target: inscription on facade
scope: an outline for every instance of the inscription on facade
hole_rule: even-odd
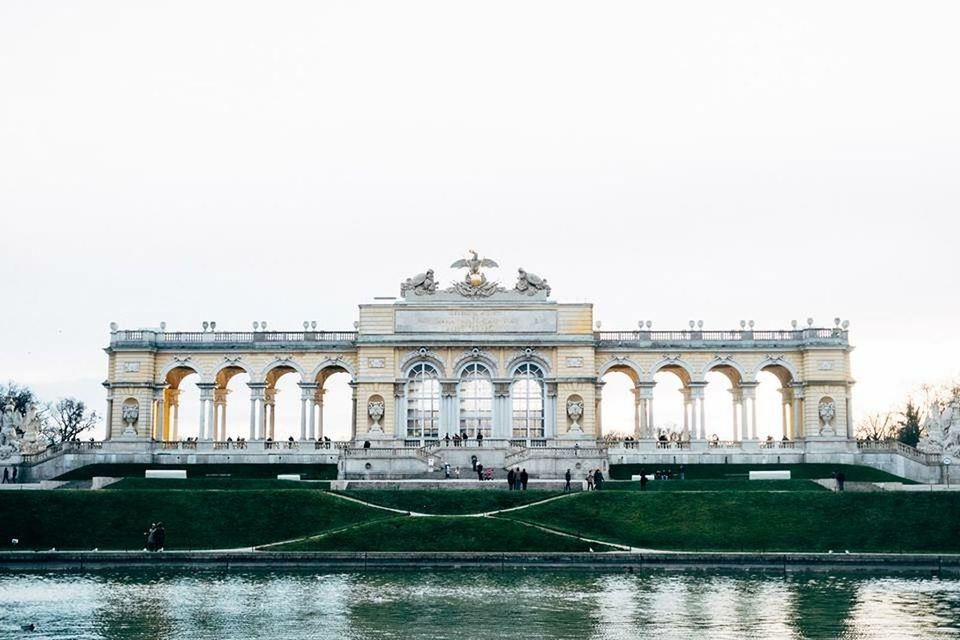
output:
[[[417,310],[397,309],[396,314],[396,333],[557,333],[557,312],[553,310],[489,310],[479,309],[457,310]]]
[[[385,358],[368,358],[368,366],[371,368],[385,368]]]
[[[134,373],[139,372],[140,368],[140,362],[124,362],[122,366],[124,372],[129,373]]]
[[[579,368],[583,366],[583,357],[567,357],[566,360],[566,366],[572,368]]]

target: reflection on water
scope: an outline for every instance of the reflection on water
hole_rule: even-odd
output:
[[[155,573],[32,574],[0,574],[0,638],[21,637],[20,625],[33,622],[40,628],[31,638],[155,639],[256,638],[391,638],[404,639],[466,637],[490,640],[499,638],[630,639],[647,637],[665,640],[700,638],[952,638],[960,636],[960,581],[888,578],[735,576],[695,574],[589,574],[550,572],[382,573],[364,574],[161,572]]]

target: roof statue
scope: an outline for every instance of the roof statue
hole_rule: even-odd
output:
[[[480,271],[480,267],[495,268],[499,266],[496,262],[488,258],[479,258],[478,252],[472,249],[468,251],[472,257],[455,261],[450,268],[467,268],[468,271],[462,282],[457,282],[446,291],[450,293],[458,293],[467,297],[489,297],[495,293],[505,291],[498,282],[488,281],[486,275]]]
[[[545,291],[546,295],[549,296],[551,289],[546,279],[520,268],[518,271],[518,279],[515,290],[526,295],[534,295],[539,291]]]
[[[401,284],[401,295],[405,296],[408,291],[412,291],[417,295],[431,295],[435,293],[437,289],[437,284],[434,278],[434,272],[431,268],[424,273],[420,273],[410,278]]]

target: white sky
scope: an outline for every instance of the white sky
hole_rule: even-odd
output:
[[[605,329],[631,329],[640,318],[669,329],[702,318],[708,328],[730,328],[751,317],[761,328],[787,328],[791,319],[851,319],[857,413],[896,406],[918,384],[960,377],[957,274],[960,189],[960,46],[957,2],[413,2],[43,2],[4,0],[0,5],[0,272],[6,291],[0,336],[0,377],[31,385],[47,399],[73,394],[102,409],[109,323],[193,330],[211,318],[223,329],[246,329],[254,319],[297,330],[305,318],[331,329],[350,329],[358,304],[375,295],[395,295],[401,278],[434,266],[445,283],[454,275],[445,267],[471,246],[502,263],[501,278],[511,282],[519,265],[549,278],[559,301],[592,301]]]

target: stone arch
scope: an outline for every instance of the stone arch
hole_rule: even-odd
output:
[[[767,356],[756,366],[752,372],[752,379],[756,381],[756,376],[762,371],[768,371],[776,376],[780,381],[782,386],[786,388],[789,384],[800,381],[800,376],[796,367],[785,358],[781,356]]]
[[[180,369],[189,371],[191,373],[185,373],[179,376],[175,384],[179,384],[180,380],[189,375],[196,374],[200,377],[200,383],[207,381],[203,373],[200,368],[187,358],[183,360],[173,360],[161,369],[158,378],[165,383],[170,384],[170,374]]]
[[[475,347],[470,351],[466,352],[459,357],[454,364],[453,369],[455,377],[459,379],[462,375],[465,368],[472,363],[479,363],[485,366],[492,378],[498,377],[498,368],[496,360],[488,353]]]
[[[318,381],[322,377],[328,377],[324,374],[331,374],[337,372],[345,372],[350,375],[351,379],[356,379],[356,370],[354,366],[350,361],[340,358],[326,358],[316,367],[310,372],[309,381]],[[326,371],[331,368],[333,371]]]
[[[425,362],[431,364],[437,371],[439,378],[446,378],[446,368],[441,358],[436,354],[426,349],[421,349],[410,354],[402,361],[401,367],[402,375],[406,379],[409,375],[411,370],[418,364]]]
[[[601,378],[610,372],[619,371],[627,375],[636,383],[640,381],[643,375],[642,367],[632,359],[623,357],[613,357],[602,364],[598,369],[597,378]]]
[[[224,361],[215,366],[211,374],[211,380],[225,387],[231,378],[235,375],[246,373],[249,377],[251,381],[254,381],[256,375],[253,369],[241,360],[229,360],[225,359]],[[229,373],[226,377],[221,375],[225,373]]]
[[[690,363],[678,357],[665,357],[652,366],[649,375],[651,383],[655,375],[662,371],[672,372],[679,377],[686,387],[695,377],[694,368]]]
[[[276,358],[265,366],[260,372],[259,381],[266,381],[271,372],[280,368],[286,368],[291,370],[300,376],[300,382],[305,382],[307,381],[305,372],[300,364],[291,358]]]
[[[700,381],[705,381],[707,374],[714,370],[725,375],[733,385],[738,385],[752,377],[755,378],[755,374],[749,375],[742,365],[731,357],[727,356],[717,356],[704,365],[701,374]]]
[[[508,376],[512,378],[520,367],[524,364],[529,363],[537,365],[540,368],[544,378],[549,378],[552,372],[551,367],[548,361],[534,350],[527,349],[515,355],[507,364],[506,371]]]

